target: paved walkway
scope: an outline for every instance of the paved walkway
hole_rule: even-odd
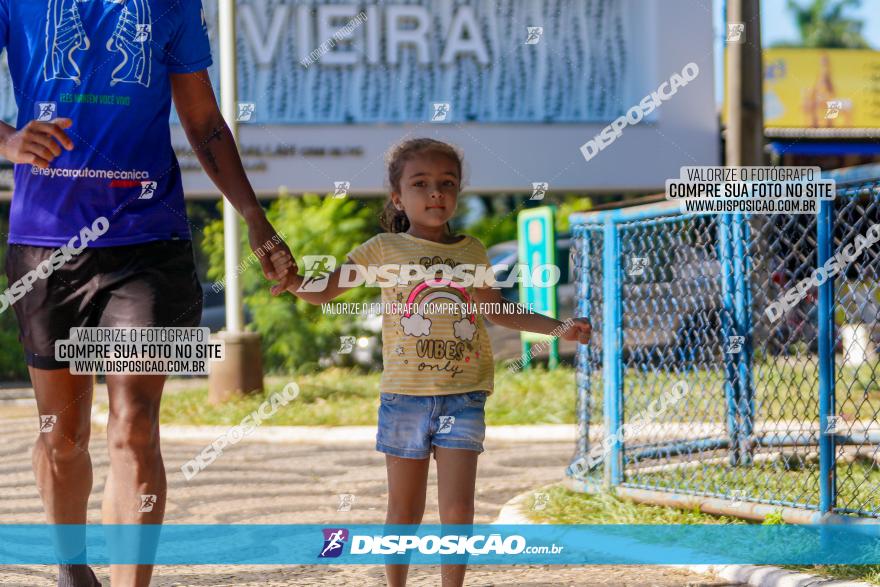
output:
[[[370,446],[263,443],[246,438],[188,483],[179,468],[202,449],[204,443],[168,439],[162,443],[170,485],[166,519],[167,523],[323,523],[342,524],[383,522],[386,492],[384,458]],[[476,509],[476,523],[491,523],[504,503],[520,493],[558,480],[573,451],[571,442],[546,443],[530,445],[490,442],[480,462]],[[630,586],[685,587],[735,585],[678,568],[651,566],[524,566],[512,567],[482,566],[469,570],[467,585]],[[153,586],[239,586],[384,585],[382,568],[344,565],[333,567],[291,566],[195,566],[157,567]],[[4,431],[0,454],[0,519],[5,523],[43,523],[44,517],[30,467],[31,446],[36,436],[37,414],[31,405],[0,403],[0,430]],[[54,568],[42,566],[0,567],[0,584],[33,587],[55,586]],[[89,523],[100,523],[100,497],[108,465],[104,431],[94,430],[91,447],[96,484],[90,502]],[[438,585],[438,568],[415,566],[411,572],[413,586]],[[432,470],[425,523],[438,523],[436,479]],[[356,497],[351,512],[337,512],[338,494],[350,493]],[[108,568],[95,569],[105,586],[109,585]]]

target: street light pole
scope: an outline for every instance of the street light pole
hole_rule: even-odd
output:
[[[727,26],[745,24],[744,42],[727,42],[727,115],[725,160],[727,166],[752,166],[764,164],[763,107],[763,72],[760,25],[760,0],[727,0]]]
[[[209,401],[215,405],[238,395],[254,392],[263,392],[261,341],[258,333],[245,332],[244,325],[242,290],[240,278],[240,252],[241,240],[240,219],[237,212],[227,198],[223,199],[226,330],[218,334],[215,339],[224,343],[225,355],[223,361],[212,363],[209,378]],[[237,45],[235,0],[219,0],[219,39],[221,112],[237,145],[238,143]]]
[[[236,9],[234,0],[219,0],[220,78],[221,112],[226,121],[234,140],[238,144],[237,80]],[[230,333],[240,333],[243,329],[242,293],[238,269],[240,262],[240,222],[236,211],[229,201],[224,198],[223,203],[224,237],[226,320],[226,330]]]

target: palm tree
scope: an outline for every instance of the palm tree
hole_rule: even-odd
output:
[[[801,36],[800,44],[788,43],[784,45],[814,48],[833,48],[864,49],[871,48],[860,32],[864,24],[859,20],[851,18],[844,15],[845,10],[849,8],[857,8],[861,6],[861,0],[813,0],[804,5],[794,0],[787,0],[787,7],[794,17]]]

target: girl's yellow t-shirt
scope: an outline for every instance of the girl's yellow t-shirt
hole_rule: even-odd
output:
[[[417,265],[422,267],[445,266],[450,270],[429,274],[407,282],[385,287],[370,286],[380,290],[383,309],[383,371],[380,384],[380,392],[413,395],[442,395],[494,390],[494,369],[492,349],[484,321],[474,297],[474,284],[453,274],[456,267],[463,264],[484,268],[468,272],[479,279],[481,274],[486,276],[484,283],[493,283],[486,249],[479,240],[470,236],[451,244],[438,243],[403,233],[381,233],[354,249],[348,256],[349,262],[364,267]],[[459,266],[459,274],[464,273],[468,268]]]

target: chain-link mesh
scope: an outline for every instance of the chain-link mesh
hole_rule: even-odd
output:
[[[576,289],[576,316],[590,316],[593,330],[590,345],[579,345],[576,359],[577,373],[577,399],[576,404],[578,428],[576,449],[568,473],[577,480],[588,484],[597,485],[602,481],[602,470],[589,460],[591,445],[601,445],[604,433],[602,401],[602,323],[603,301],[602,264],[604,250],[601,225],[582,224],[573,226],[571,268]]]
[[[880,517],[880,362],[876,351],[880,340],[880,260],[868,230],[880,221],[880,180],[840,186],[827,218],[821,215],[683,215],[667,210],[630,215],[636,220],[607,220],[593,215],[589,224],[575,224],[573,248],[580,314],[590,316],[594,326],[593,344],[581,347],[578,357],[579,440],[576,453],[591,466],[579,478],[637,488],[726,499],[739,503],[761,503]],[[828,272],[834,281],[824,318],[815,279],[808,288],[803,281],[815,277],[822,247],[845,261]],[[821,422],[820,353],[823,319],[831,328],[825,373],[831,372],[825,397],[832,413]],[[831,457],[828,484],[820,473],[820,451],[830,437]],[[610,401],[601,385],[613,375],[619,383],[617,402]],[[618,304],[619,316],[603,341],[603,320],[615,313],[607,304]],[[608,348],[616,360],[611,373],[602,373],[603,353]],[[617,254],[613,261],[602,257],[611,246]],[[819,243],[819,233],[833,242]]]
[[[835,282],[834,322],[837,326],[835,341],[835,417],[830,428],[826,426],[824,430],[835,435],[836,504],[838,513],[859,513],[880,517],[880,416],[880,372],[876,354],[880,317],[880,260],[877,253],[879,245],[862,248],[871,226],[880,223],[880,182],[865,182],[839,190],[834,215],[836,222],[833,238],[832,253],[859,252]]]

